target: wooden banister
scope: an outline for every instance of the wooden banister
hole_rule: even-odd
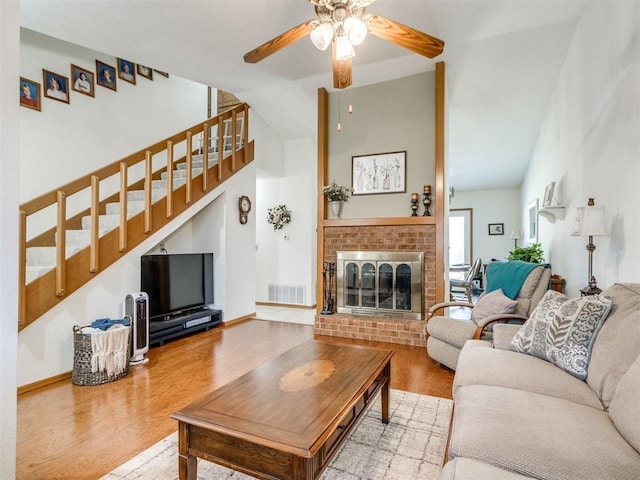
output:
[[[147,151],[145,161],[145,180],[144,197],[145,201],[144,214],[145,221],[144,226],[144,233],[150,233],[152,226],[152,173],[153,175],[152,166],[152,156],[150,151]]]
[[[90,240],[90,266],[89,268],[90,272],[94,273],[98,271],[99,241],[99,178],[95,175],[91,177],[91,193]]]
[[[65,273],[66,259],[66,196],[64,192],[60,190],[56,192],[57,210],[57,228],[56,263],[56,295],[61,296],[65,295],[65,289],[66,277]]]
[[[191,132],[188,132],[186,139],[187,143],[186,154],[186,173],[188,180],[186,185],[185,198],[185,202],[187,205],[191,204],[192,196],[192,160],[193,140],[193,136]]]
[[[77,289],[179,214],[233,174],[238,168],[252,161],[254,153],[253,142],[248,142],[248,105],[242,104],[164,139],[28,201],[20,205],[19,226],[19,310],[19,330],[23,329],[65,297]],[[55,268],[27,284],[27,248],[32,246],[55,247]],[[87,247],[67,257],[66,230],[81,229],[82,217],[90,217],[90,241]],[[100,217],[105,211],[106,204],[119,201],[119,227],[101,236]],[[130,190],[143,190],[144,211],[129,217],[128,199]],[[154,202],[151,184],[166,171],[167,188],[165,197]],[[193,154],[198,151],[193,144],[201,140],[203,159],[203,174],[193,176]],[[186,184],[174,190],[174,168],[181,161],[186,161]],[[232,122],[233,135],[230,149],[225,152],[223,135],[225,122]],[[209,145],[217,145],[217,166],[209,168]],[[42,211],[36,222],[37,234],[29,236],[29,216]],[[243,117],[244,125],[240,142],[236,142],[236,121]],[[154,156],[166,154],[166,163],[154,171]],[[78,211],[79,202],[87,202],[85,195],[89,197],[89,206]],[[71,217],[67,218],[68,203],[74,212]],[[176,151],[184,151],[182,158],[176,158]],[[211,126],[217,126],[217,134],[213,135]]]
[[[173,165],[173,142],[169,140],[166,145],[167,157],[167,181],[166,210],[166,218],[171,218],[173,214],[173,182],[174,178]]]
[[[120,210],[119,233],[119,251],[124,252],[127,248],[127,236],[128,214],[128,197],[127,193],[128,177],[128,165],[124,162],[120,162],[120,179],[119,198]]]

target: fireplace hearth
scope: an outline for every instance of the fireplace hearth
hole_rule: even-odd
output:
[[[336,260],[337,313],[346,314],[422,320],[424,316],[424,260],[422,252],[349,251],[337,251]]]

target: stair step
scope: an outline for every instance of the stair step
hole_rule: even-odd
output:
[[[167,180],[152,180],[153,189],[163,189],[163,196],[164,198],[167,186]],[[174,177],[173,182],[173,186],[174,190],[185,184],[186,184],[186,177],[182,176],[183,177]]]
[[[140,201],[144,203],[145,199],[145,190],[131,190],[127,192],[128,201],[133,201],[135,202]],[[152,189],[152,204],[160,200],[166,196],[166,181],[163,188],[156,188]]]
[[[118,227],[120,223],[120,215],[99,215],[98,219],[100,235],[108,232]],[[91,216],[83,216],[81,220],[83,230],[90,230],[91,226]]]
[[[26,250],[26,263],[27,267],[48,267],[50,268],[56,265],[56,257],[57,255],[55,246],[39,246],[37,247],[28,247]],[[69,258],[85,247],[78,247],[74,246],[70,248],[66,247],[66,258]]]
[[[29,284],[34,280],[42,276],[56,267],[54,266],[27,266],[25,274],[25,284]]]
[[[184,169],[178,169],[173,171],[174,179],[174,183],[177,178],[186,178],[186,165]],[[200,162],[200,166],[196,168],[197,167],[192,167],[192,178],[194,178],[201,174],[203,170],[202,165],[201,167],[202,162]],[[164,180],[166,180],[168,175],[167,172],[162,172],[161,177]]]
[[[144,200],[129,200],[127,203],[127,217],[130,218],[145,210],[145,204]],[[106,204],[106,211],[107,215],[120,215],[121,206],[120,202],[114,202]]]
[[[204,162],[203,158],[203,154],[195,154],[197,155],[192,155],[192,162],[197,162],[201,164],[201,166]],[[210,166],[217,163],[218,157],[217,151],[216,153],[212,154],[209,155],[209,164]],[[223,158],[225,158],[231,155],[231,150],[227,150],[223,152]],[[212,162],[216,162],[214,163],[212,165]]]
[[[202,169],[204,164],[203,157],[202,155],[193,155],[192,158],[192,169],[198,168]],[[210,155],[208,163],[209,167],[210,168],[217,164],[217,156],[213,158]],[[186,162],[182,162],[175,165],[177,170],[186,170]]]

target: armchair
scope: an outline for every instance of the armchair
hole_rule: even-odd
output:
[[[460,350],[467,340],[474,339],[490,340],[492,333],[492,326],[497,322],[511,322],[524,323],[549,287],[551,274],[551,270],[547,264],[527,264],[527,262],[496,262],[502,264],[494,270],[494,275],[504,283],[504,291],[492,277],[491,263],[487,269],[485,285],[488,287],[479,298],[476,304],[461,302],[446,302],[434,305],[429,309],[425,328],[428,334],[427,343],[427,350],[430,357],[437,362],[455,371]],[[435,316],[435,313],[448,307],[463,307],[471,310],[470,320],[446,316]],[[518,275],[504,276],[504,272],[516,271]]]

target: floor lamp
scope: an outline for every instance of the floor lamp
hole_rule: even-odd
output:
[[[598,295],[602,290],[597,287],[597,283],[592,271],[592,257],[596,247],[593,242],[593,236],[607,236],[608,234],[605,224],[604,215],[604,207],[596,207],[594,198],[589,198],[587,206],[578,208],[576,219],[576,224],[572,235],[577,236],[588,236],[588,243],[586,246],[588,253],[588,285],[579,291],[583,296],[588,295]]]

